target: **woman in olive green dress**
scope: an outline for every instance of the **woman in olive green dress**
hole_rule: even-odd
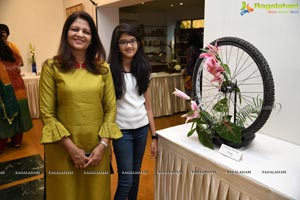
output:
[[[110,179],[109,164],[110,160],[109,155],[109,140],[115,138],[120,138],[122,135],[115,122],[116,114],[116,101],[112,77],[108,64],[105,61],[105,52],[102,44],[100,40],[94,23],[90,15],[84,12],[76,12],[67,18],[62,31],[60,46],[57,54],[53,59],[49,59],[44,63],[41,74],[40,83],[40,107],[42,119],[44,124],[41,142],[45,148],[45,188],[47,200],[58,199],[70,200],[79,199],[86,199],[91,200],[95,199],[110,200]]]

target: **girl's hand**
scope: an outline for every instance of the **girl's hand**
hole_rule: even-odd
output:
[[[158,140],[156,139],[152,139],[151,150],[151,156],[152,158],[156,158],[157,157],[158,145]]]

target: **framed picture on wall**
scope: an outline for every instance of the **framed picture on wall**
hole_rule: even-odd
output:
[[[78,4],[68,8],[66,8],[66,17],[70,16],[72,13],[79,11],[83,11],[84,10],[82,2],[81,4]]]

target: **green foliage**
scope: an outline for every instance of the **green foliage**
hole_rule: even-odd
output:
[[[203,128],[200,124],[200,127],[198,124],[196,127],[196,130],[198,134],[198,138],[201,143],[205,146],[209,148],[213,149],[213,145],[212,140],[210,136],[210,134],[208,130],[208,129]]]
[[[216,125],[215,125],[214,129],[219,136],[226,140],[237,143],[241,143],[241,138],[242,140],[241,134],[242,136],[242,131],[241,127],[240,127],[226,119],[225,118],[222,122]]]
[[[226,97],[224,98],[219,101],[213,106],[213,110],[217,111],[218,112],[224,113],[228,113],[229,107],[227,98]]]
[[[263,105],[263,101],[258,95],[257,97],[252,99],[252,103],[247,104],[245,107],[241,108],[239,112],[237,113],[236,120],[236,124],[241,127],[245,127],[245,122],[246,124],[247,119],[250,120],[255,120],[258,116],[261,109]]]
[[[231,76],[231,72],[230,69],[227,64],[222,64],[223,69],[224,68],[226,73],[230,76]]]

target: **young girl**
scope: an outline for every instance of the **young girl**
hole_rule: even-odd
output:
[[[148,126],[152,134],[152,139],[151,154],[154,159],[157,154],[157,138],[151,105],[151,92],[149,86],[151,71],[150,65],[145,56],[141,39],[134,27],[127,24],[121,24],[114,29],[112,37],[109,59],[108,59],[112,72],[117,101],[117,123],[123,134],[122,138],[113,141],[114,152],[116,157],[118,172],[118,185],[115,197],[116,200],[124,200],[128,198],[130,200],[137,199],[139,180],[139,176],[147,138]]]

